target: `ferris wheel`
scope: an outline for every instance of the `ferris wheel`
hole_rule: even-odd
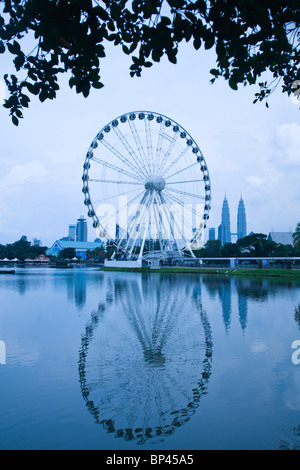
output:
[[[175,121],[161,114],[148,111],[136,111],[124,114],[114,119],[102,128],[91,143],[85,158],[82,177],[83,183],[84,203],[87,207],[89,217],[93,218],[93,227],[98,230],[99,238],[104,239],[115,247],[112,258],[133,259],[144,257],[154,252],[160,254],[175,253],[194,257],[193,250],[200,247],[203,242],[203,236],[211,205],[211,186],[208,168],[201,150],[189,133]]]

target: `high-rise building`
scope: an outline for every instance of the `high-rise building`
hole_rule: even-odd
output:
[[[241,195],[238,207],[237,220],[237,239],[239,239],[244,237],[248,234],[247,233],[246,214],[245,205]]]
[[[41,240],[34,238],[33,239],[33,246],[36,247],[41,247],[42,245],[42,244]]]
[[[76,241],[86,242],[87,240],[87,222],[83,215],[82,214],[78,220],[77,219],[76,230]]]
[[[215,228],[209,228],[209,240],[215,240]]]
[[[227,200],[226,195],[225,196],[222,207],[221,223],[218,229],[218,239],[222,242],[222,246],[226,243],[230,243],[231,241],[230,217],[229,205]]]
[[[70,226],[69,224],[69,230],[68,237],[70,241],[76,241],[76,226],[75,224],[71,224]]]

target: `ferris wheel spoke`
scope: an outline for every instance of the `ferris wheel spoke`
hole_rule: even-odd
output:
[[[148,163],[150,163],[149,168],[153,167],[153,156],[152,139],[151,132],[150,123],[148,119],[145,119],[145,125],[146,141],[147,149]],[[153,171],[151,175],[152,177],[153,175]]]
[[[155,220],[155,224],[156,232],[157,233],[159,242],[160,250],[162,250],[162,239],[160,227],[160,222],[159,215],[157,209],[157,204],[159,204],[158,200],[156,204],[152,204],[152,208],[153,210],[152,212]],[[151,224],[151,235],[153,235],[152,222]],[[154,203],[154,199],[156,200],[156,194],[154,194],[154,197],[153,201]],[[152,236],[149,237],[152,238]]]
[[[146,159],[143,147],[136,128],[134,121],[129,119],[129,125],[135,141],[140,158],[140,162],[142,162],[142,167],[146,168],[145,167],[144,164],[145,166]],[[145,169],[147,175],[150,176],[148,169]]]
[[[200,213],[188,204],[183,205],[181,201],[174,196],[169,194],[165,195],[165,196],[169,203],[175,202],[175,204],[178,204],[183,208],[184,212],[184,226],[188,228],[190,230],[191,236],[190,242],[195,241],[199,236],[202,232],[203,226],[203,212]],[[194,231],[193,224],[189,223],[186,219],[186,211],[191,213],[190,214],[190,218],[194,216],[196,222],[195,225],[197,225],[196,231]],[[175,206],[171,206],[176,210],[177,210],[176,205]],[[182,214],[179,215],[182,216]],[[200,224],[199,222],[200,219]]]
[[[139,186],[144,186],[144,183],[142,182],[133,182],[127,181],[115,180],[97,179],[92,178],[88,180],[90,181],[88,182],[95,182],[118,184],[123,184]]]
[[[109,168],[117,172],[125,175],[130,177],[130,178],[143,182],[145,181],[142,178],[135,175],[123,169],[121,169],[112,164],[93,156],[91,159],[96,162]]]
[[[181,169],[169,176],[166,176],[164,177],[166,180],[170,178],[187,170],[199,164],[198,163],[196,160],[196,162],[182,169]]]
[[[138,175],[141,170],[141,168],[138,168],[114,147],[111,145],[104,139],[100,141],[102,145],[103,145],[120,160],[127,165],[128,165],[133,172]],[[117,132],[117,129],[116,132],[120,139],[120,137]]]
[[[156,149],[154,160],[153,169],[153,173],[156,170],[160,162],[160,158],[162,150],[163,134],[164,134],[163,129],[164,131],[164,122],[163,120],[160,124],[159,132]]]
[[[110,201],[115,198],[119,198],[120,197],[120,193],[118,191],[118,194],[106,197],[107,198],[102,198],[99,200],[94,201],[94,205],[95,204],[102,202]],[[137,188],[135,188],[135,189],[123,192],[122,193],[121,195],[123,196],[137,191]]]
[[[126,200],[124,204],[117,209],[109,216],[105,217],[105,222],[106,224],[112,220],[113,219],[117,220],[117,217],[120,213],[122,211],[126,208],[127,210],[128,205],[132,204],[135,200],[139,198],[144,192],[145,191],[142,191],[131,199],[128,203],[127,200]],[[100,224],[104,231],[106,231],[104,227],[103,223],[100,222]]]
[[[153,199],[153,190],[147,199],[145,200],[141,210],[137,219],[135,227],[136,231],[132,244],[132,245],[129,251],[129,257],[131,257],[132,253],[133,250],[136,244],[137,239],[140,234],[142,227],[143,234],[142,243],[140,249],[139,258],[141,258],[147,234],[147,231],[145,227],[144,229],[144,222],[147,216],[148,217],[149,217],[148,210],[150,206]],[[137,231],[137,226],[139,226],[139,228]]]
[[[184,227],[188,228],[191,232],[192,234],[193,228],[192,223],[185,219],[185,212],[189,212],[193,215],[198,215],[196,211],[189,204],[185,204],[181,201],[178,199],[173,199],[174,200],[176,204],[175,205],[173,204],[172,199],[168,194],[165,193],[164,196],[167,201],[170,205],[172,205],[173,210],[178,214],[179,219],[183,220],[184,223]],[[184,212],[184,214],[180,213],[178,210],[178,204]],[[183,219],[181,218],[184,217]]]
[[[149,199],[148,208],[147,206],[148,220],[148,232],[144,231],[144,235],[141,248],[139,259],[140,257],[140,260],[143,254],[144,247],[147,235],[149,236],[148,241],[149,239],[149,249],[150,249],[151,231],[149,235],[149,221],[151,216],[151,212],[149,215],[149,208],[151,211],[151,203],[153,206],[154,196],[155,198],[155,193],[154,190],[150,198]]]
[[[164,170],[163,175],[163,176],[167,175],[169,170],[173,168],[176,163],[186,154],[189,148],[188,145],[175,159],[171,162],[167,168],[167,169]]]
[[[172,236],[175,243],[178,251],[180,252],[180,248],[178,244],[177,238],[175,236],[173,228],[171,222],[170,217],[170,213],[168,214],[166,210],[165,204],[165,200],[163,198],[161,193],[159,193],[156,198],[157,201],[159,205],[162,217],[161,216],[161,221],[163,229],[165,230],[165,234],[167,234],[168,236],[169,231],[169,229],[172,234]],[[168,242],[170,251],[172,251],[172,248],[171,243],[169,238],[168,237]],[[165,219],[168,221],[169,227],[169,228],[165,226]],[[165,217],[164,219],[162,212],[164,212]]]
[[[162,160],[158,169],[158,174],[163,174],[164,167],[168,159],[171,154],[176,142],[179,135],[179,130],[178,130],[171,139],[172,139],[166,152],[163,156]]]
[[[189,251],[192,256],[192,257],[196,257],[195,256],[192,250],[191,250],[189,242],[188,243],[184,235],[184,231],[180,229],[180,228],[177,222],[176,217],[174,217],[174,222],[177,228],[181,234],[183,240],[185,244],[185,248],[189,250]],[[164,196],[162,196],[161,194],[161,196],[164,202],[165,200]],[[191,225],[190,228],[191,232],[193,229],[193,228]],[[185,219],[184,222],[185,226],[187,225]]]
[[[166,192],[165,190],[164,195],[169,199],[167,200],[171,200],[183,207],[187,210],[189,211],[197,217],[199,217],[199,212],[197,212],[194,208],[189,205],[191,204],[186,204],[184,205],[182,201],[172,194],[169,194],[167,190]]]
[[[170,251],[172,249],[168,235],[169,231],[166,222],[165,218],[163,217],[163,213],[164,207],[162,206],[160,198],[159,199],[158,194],[155,190],[154,196],[155,202],[152,207],[153,207],[153,213],[155,221],[155,232],[150,235],[153,235],[153,240],[157,240],[157,235],[160,248],[162,251],[163,244],[163,240],[168,240],[169,247]]]
[[[148,175],[145,170],[144,164],[139,158],[136,153],[132,148],[130,144],[124,135],[120,130],[118,127],[113,129],[115,130],[114,131],[118,137],[124,147],[128,153],[133,163],[133,164],[136,168],[137,172],[139,171],[146,179]]]
[[[119,239],[117,243],[116,250],[113,255],[113,259],[114,259],[116,252],[119,248],[121,248],[122,243],[126,235],[127,236],[128,234],[128,239],[126,245],[127,246],[130,239],[129,236],[129,232],[131,229],[132,224],[134,223],[135,218],[134,214],[129,220],[128,222],[129,222],[128,226],[127,226],[125,231],[125,228],[122,235]],[[143,194],[143,196],[141,200],[140,201],[139,205],[143,204],[144,201],[147,193],[149,191],[147,191],[139,193],[135,198],[134,198],[131,200],[129,204],[130,204],[137,199]],[[127,247],[125,247],[124,252],[126,248]]]
[[[131,256],[134,245],[138,234],[136,228],[137,230],[138,220],[140,225],[142,223],[140,222],[141,216],[142,214],[144,219],[145,212],[145,208],[147,203],[147,199],[149,198],[149,190],[146,190],[142,199],[140,202],[139,207],[135,212],[135,215],[133,215],[128,232],[128,238],[125,250],[125,252],[128,248],[131,240],[134,239],[134,242],[133,242],[130,250],[129,257]],[[133,236],[134,234],[134,229],[136,232],[135,236]]]
[[[167,213],[166,206],[167,202],[164,197],[160,192],[159,194],[160,204],[162,209],[169,224],[170,231],[172,235],[172,237],[175,243],[176,247],[179,252],[181,251],[179,245],[178,246],[178,241],[171,223],[171,212]],[[170,241],[171,240],[168,240],[170,249],[172,252],[172,247]],[[178,230],[182,237],[183,236],[182,231],[183,230]],[[164,219],[162,216],[162,223]],[[175,217],[174,219],[174,224],[175,222]]]
[[[179,184],[192,183],[196,182],[195,183],[203,182],[205,180],[201,179],[197,179],[199,180],[184,180],[172,182],[168,182],[168,186],[174,184]]]
[[[193,197],[199,199],[204,200],[205,198],[204,196],[196,195],[198,194],[190,193],[185,191],[179,190],[177,190],[173,188],[165,188],[167,192],[168,191],[175,192],[181,194],[181,195],[185,195]]]

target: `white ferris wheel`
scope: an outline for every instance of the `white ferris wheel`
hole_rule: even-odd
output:
[[[100,130],[92,142],[85,157],[82,180],[83,184],[84,202],[88,210],[88,216],[93,219],[93,227],[98,230],[98,236],[113,245],[115,249],[111,258],[133,260],[156,253],[160,256],[178,255],[195,257],[193,250],[202,246],[205,228],[211,205],[211,186],[208,168],[201,150],[189,133],[175,121],[161,114],[148,111],[137,111],[124,114],[114,119]]]

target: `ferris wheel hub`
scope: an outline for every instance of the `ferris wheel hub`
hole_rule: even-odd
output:
[[[152,178],[150,178],[152,179],[145,184],[145,189],[148,190],[154,189],[158,191],[162,191],[165,187],[166,183],[164,178],[161,176],[156,176]]]

